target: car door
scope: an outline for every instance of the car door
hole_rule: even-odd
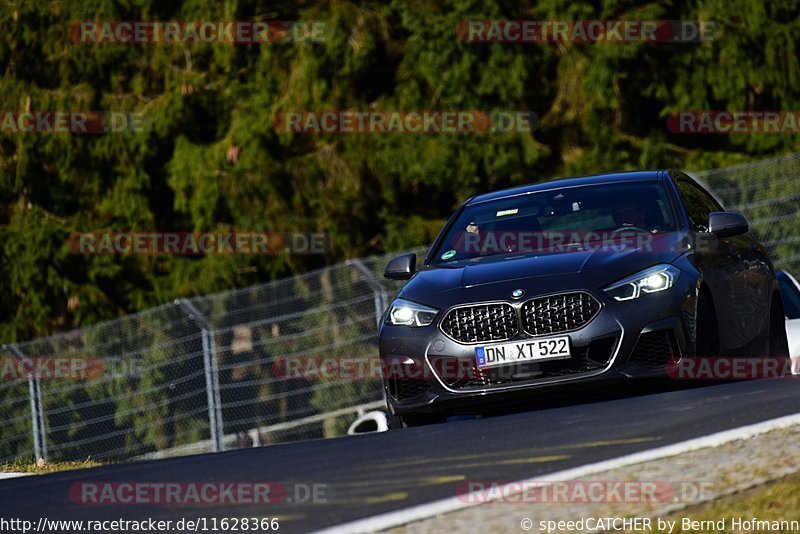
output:
[[[682,176],[675,180],[695,236],[697,266],[701,272],[713,298],[719,331],[720,355],[731,355],[750,341],[752,328],[746,325],[750,313],[746,310],[745,291],[743,287],[745,266],[742,255],[730,238],[719,239],[708,232],[707,226],[709,213],[724,210],[708,193],[687,177]]]
[[[772,273],[766,250],[747,233],[720,239],[721,243],[724,248],[724,253],[734,261],[735,273],[733,292],[736,317],[735,324],[739,335],[734,338],[739,340],[737,348],[745,356],[762,355],[763,345],[766,340],[763,335],[769,332],[769,313],[771,301],[772,281]],[[697,184],[693,184],[705,196],[707,205],[715,207],[718,212],[724,208],[706,191]]]

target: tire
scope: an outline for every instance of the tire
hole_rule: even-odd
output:
[[[706,290],[701,290],[698,299],[696,317],[696,325],[697,331],[695,349],[695,356],[704,357],[715,357],[719,355],[719,334],[715,310],[713,303],[710,296]]]
[[[772,301],[770,309],[769,351],[768,356],[774,358],[784,358],[789,359],[789,353],[788,342],[785,325],[785,319],[781,299],[776,295],[774,295]]]
[[[393,429],[405,428],[442,423],[446,421],[446,417],[437,415],[421,413],[408,413],[410,414],[398,415],[390,415],[390,428]]]

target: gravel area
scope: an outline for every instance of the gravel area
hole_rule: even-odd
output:
[[[652,518],[652,529],[640,528],[640,532],[656,532],[656,518],[684,508],[757,486],[800,471],[800,456],[793,453],[800,439],[800,424],[714,447],[700,449],[680,455],[598,473],[575,482],[558,483],[561,492],[557,497],[551,492],[530,488],[497,502],[485,502],[485,498],[478,499],[482,504],[416,522],[390,530],[395,533],[418,533],[455,531],[472,532],[542,532],[541,521],[577,521],[590,518]],[[570,528],[554,528],[551,532],[592,532],[597,530],[581,529],[577,523]],[[522,528],[524,518],[530,519],[530,529]],[[490,496],[493,490],[486,485],[485,496]],[[626,498],[625,487],[629,490]]]

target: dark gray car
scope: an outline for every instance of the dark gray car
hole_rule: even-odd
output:
[[[480,195],[467,200],[445,225],[420,266],[412,254],[396,258],[387,265],[385,277],[409,280],[383,317],[379,344],[388,407],[395,426],[436,422],[450,415],[482,413],[492,404],[521,398],[532,389],[600,379],[663,376],[685,356],[775,356],[788,359],[782,302],[774,269],[765,249],[748,235],[748,224],[740,214],[725,211],[717,200],[688,175],[674,171],[642,171],[553,181]]]

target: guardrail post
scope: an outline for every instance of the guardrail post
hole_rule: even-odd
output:
[[[389,304],[388,299],[388,293],[381,282],[363,263],[360,259],[351,259],[346,261],[346,265],[352,266],[356,271],[360,273],[363,278],[373,291],[374,298],[376,327],[380,328],[382,316]],[[386,389],[381,385],[381,393],[384,405],[387,401],[386,396]]]
[[[2,346],[4,349],[9,351],[16,360],[20,362],[27,374],[31,407],[32,424],[32,428],[34,444],[35,462],[42,458],[46,462],[48,458],[47,451],[47,440],[45,430],[45,422],[43,412],[43,407],[41,390],[36,367],[33,361],[22,352],[14,343]]]
[[[346,265],[351,266],[356,269],[373,291],[375,311],[376,323],[379,327],[383,313],[388,305],[388,294],[378,278],[366,267],[360,259],[351,259],[346,261]]]
[[[197,323],[201,329],[202,343],[204,359],[210,432],[213,452],[220,452],[225,450],[223,425],[220,396],[218,365],[216,351],[215,331],[212,325],[202,313],[188,299],[178,299],[174,301],[183,308],[189,318]]]

